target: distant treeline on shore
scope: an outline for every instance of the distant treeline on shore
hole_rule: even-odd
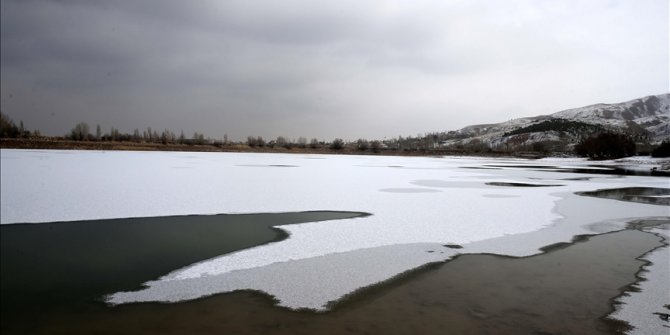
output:
[[[260,136],[248,136],[246,141],[230,141],[226,135],[221,139],[212,139],[199,132],[187,137],[182,130],[179,134],[167,129],[160,132],[148,126],[145,130],[134,129],[132,133],[124,133],[115,128],[103,133],[101,126],[97,124],[94,131],[86,122],[77,123],[66,136],[42,136],[39,130],[29,131],[24,125],[22,121],[17,125],[5,115],[0,113],[0,148],[46,149],[131,150],[179,151],[273,152],[324,153],[373,154],[398,155],[480,155],[503,156],[538,157],[565,155],[575,155],[598,159],[610,159],[634,155],[640,153],[634,140],[629,136],[604,132],[582,140],[572,148],[562,145],[560,150],[551,150],[549,146],[538,143],[530,146],[495,148],[480,141],[472,141],[469,145],[445,146],[444,133],[437,133],[380,140],[359,139],[355,141],[345,141],[341,138],[325,141],[314,138],[308,140],[304,137],[300,137],[296,140],[281,136],[271,140],[267,140]],[[648,152],[641,152],[656,157],[670,157],[670,142],[665,141]]]

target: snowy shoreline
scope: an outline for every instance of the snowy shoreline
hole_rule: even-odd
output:
[[[614,311],[607,316],[607,318],[624,321],[633,328],[625,333],[635,335],[660,334],[667,330],[670,324],[663,316],[670,314],[670,292],[666,289],[670,279],[670,247],[669,243],[670,237],[670,219],[666,219],[661,223],[650,227],[636,228],[642,231],[661,237],[663,246],[651,250],[640,257],[646,264],[641,267],[636,276],[638,280],[627,287],[614,301]]]

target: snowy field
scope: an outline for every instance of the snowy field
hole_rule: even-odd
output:
[[[557,172],[552,167],[588,168],[588,162],[580,159],[547,159],[534,161],[505,159],[268,154],[1,150],[1,224],[198,214],[287,212],[317,210],[358,211],[373,214],[368,217],[282,226],[291,236],[286,240],[210,259],[172,272],[147,284],[147,289],[135,292],[119,292],[107,298],[113,304],[146,301],[181,301],[219,293],[245,289],[260,290],[274,296],[283,307],[325,310],[331,303],[353,292],[429,263],[447,260],[457,254],[482,252],[516,256],[536,254],[542,246],[570,241],[574,235],[603,233],[623,229],[630,220],[641,218],[669,218],[669,206],[654,205],[580,196],[574,192],[627,187],[670,187],[668,178],[633,176],[598,175]],[[666,296],[665,303],[670,303],[664,282],[652,278],[668,278],[667,267],[652,265],[646,268],[647,284],[641,293],[631,293],[626,299],[661,303],[663,299],[647,300],[650,296]],[[623,162],[605,162],[604,165],[627,164],[642,170],[662,163],[648,158]],[[623,304],[614,316],[638,325]],[[653,260],[668,260],[668,247],[653,253]],[[535,187],[514,187],[511,183],[529,184]]]

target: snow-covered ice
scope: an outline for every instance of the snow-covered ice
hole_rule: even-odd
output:
[[[238,290],[257,290],[270,293],[277,299],[280,306],[296,309],[306,308],[316,310],[322,310],[328,307],[329,303],[337,300],[361,288],[384,281],[400,273],[429,263],[443,261],[453,256],[456,252],[439,244],[422,243],[385,246],[358,250],[351,252],[337,253],[286,262],[277,263],[239,271],[234,271],[223,274],[192,277],[179,280],[161,280],[150,282],[147,289],[136,292],[122,292],[112,295],[108,301],[114,304],[128,302],[144,302],[157,300],[171,302],[194,299],[217,292],[230,292]]]
[[[332,302],[354,291],[431,262],[444,261],[458,253],[484,252],[520,256],[533,254],[546,245],[570,241],[575,235],[600,233],[623,229],[628,221],[637,218],[670,216],[669,207],[579,196],[574,192],[623,187],[670,187],[666,178],[634,176],[585,175],[538,168],[524,169],[517,166],[529,165],[586,167],[589,163],[580,159],[551,159],[532,161],[507,159],[274,154],[1,150],[1,224],[196,214],[283,212],[321,210],[359,211],[373,214],[367,217],[281,226],[291,235],[286,240],[228,254],[178,269],[147,284],[147,289],[135,292],[121,292],[108,297],[111,303],[142,301],[176,301],[242,289],[261,290],[277,298],[280,304],[292,308],[324,309]],[[553,185],[549,187],[512,187],[503,183]],[[444,244],[459,244],[463,249],[449,249]],[[503,167],[482,169],[486,164]]]

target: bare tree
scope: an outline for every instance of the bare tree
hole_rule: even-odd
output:
[[[161,140],[162,144],[170,144],[174,143],[176,139],[176,135],[171,131],[167,129],[163,131],[161,135]]]
[[[372,151],[376,153],[380,152],[380,151],[382,144],[380,141],[376,140],[371,142],[371,147]]]
[[[282,136],[278,136],[275,142],[276,145],[281,147],[285,147],[286,146],[288,142],[285,137]]]
[[[154,141],[153,140],[152,136],[153,134],[151,127],[147,127],[147,129],[144,135],[144,137],[145,141],[150,142]]]
[[[304,137],[299,137],[298,142],[298,146],[301,148],[306,148],[307,146],[307,139]]]
[[[205,139],[203,134],[196,132],[195,132],[193,136],[193,142],[196,144],[201,145],[205,143]]]
[[[367,140],[363,139],[358,139],[356,145],[357,143],[357,149],[360,151],[366,151],[368,148],[369,144]]]
[[[81,141],[83,140],[87,140],[89,136],[89,126],[88,124],[84,122],[79,122],[71,131],[70,138],[73,140]]]
[[[110,137],[111,141],[116,141],[120,139],[120,133],[118,129],[112,127],[110,131]]]

